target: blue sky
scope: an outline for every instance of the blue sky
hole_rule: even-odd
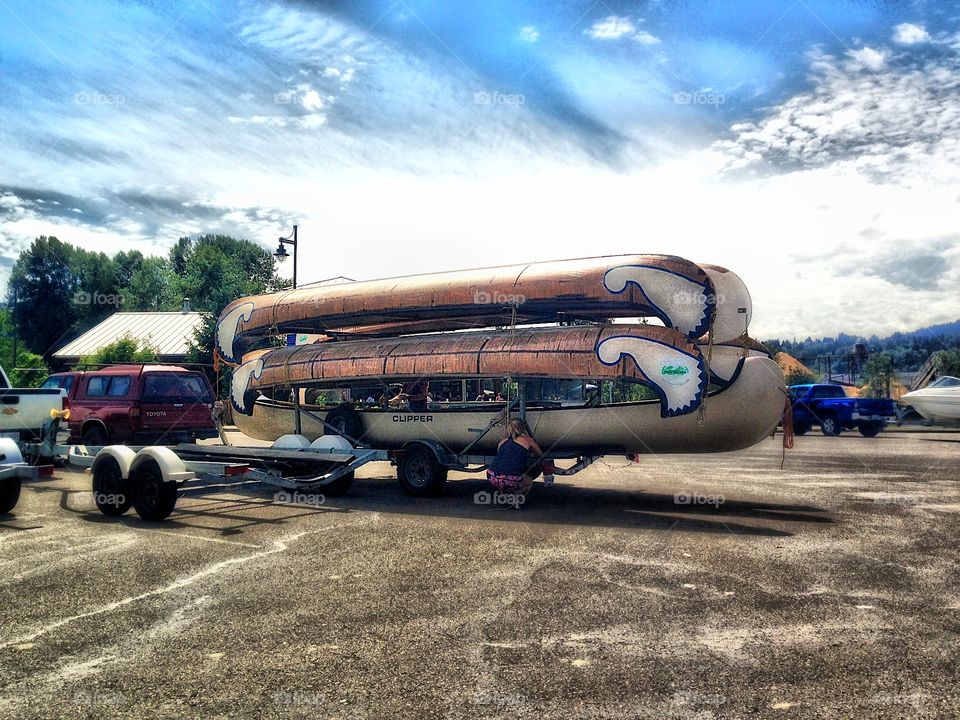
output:
[[[960,317],[960,101],[960,11],[944,3],[788,0],[712,2],[324,2],[0,2],[0,271],[5,275],[18,252],[40,233],[108,252],[129,248],[160,255],[184,233],[227,232],[271,245],[297,221],[303,237],[301,283],[341,274],[357,278],[609,253],[663,252],[728,266],[743,276],[755,297],[755,335],[805,336],[857,330],[882,333]]]

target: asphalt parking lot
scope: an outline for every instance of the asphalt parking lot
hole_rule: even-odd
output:
[[[875,439],[806,435],[782,461],[779,437],[737,454],[645,458],[638,465],[613,457],[550,489],[537,484],[522,510],[496,509],[473,501],[485,485],[475,477],[450,484],[439,500],[405,497],[386,463],[364,467],[348,496],[305,505],[274,503],[274,490],[261,486],[183,495],[169,521],[148,525],[131,513],[115,520],[94,509],[87,475],[67,470],[25,488],[14,514],[0,517],[0,717],[40,717],[581,718],[844,718],[957,717],[960,713],[957,669],[960,658],[960,433],[886,433]]]

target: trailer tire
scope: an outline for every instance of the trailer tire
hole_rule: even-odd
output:
[[[325,418],[325,422],[335,428],[334,430],[324,425],[324,435],[337,435],[355,439],[359,439],[363,432],[363,423],[358,413],[352,408],[346,405],[342,405],[335,408],[328,413]]]
[[[418,497],[436,496],[441,493],[447,478],[448,469],[439,463],[433,451],[424,445],[416,444],[404,450],[404,454],[398,462],[398,479],[402,488],[407,494]]]
[[[96,461],[92,470],[92,489],[95,503],[100,512],[108,516],[117,516],[122,515],[131,507],[133,500],[133,485],[129,479],[124,479],[121,467],[117,459],[109,455],[105,455]]]
[[[883,423],[872,422],[874,423],[863,423],[858,426],[858,429],[861,435],[867,438],[874,438],[885,428]]]
[[[143,520],[152,521],[160,521],[166,519],[174,509],[177,495],[177,486],[175,482],[164,480],[161,468],[157,460],[152,457],[140,462],[131,472],[130,483],[133,487],[133,505],[137,513]]]
[[[793,434],[796,436],[802,436],[809,432],[812,426],[808,423],[797,423],[794,425]]]
[[[4,515],[9,513],[13,510],[17,503],[20,495],[22,482],[20,477],[11,477],[4,480],[0,480],[0,515]]]
[[[355,476],[354,471],[346,474],[329,484],[319,486],[319,488],[325,495],[334,496],[341,496],[346,494],[351,487]]]

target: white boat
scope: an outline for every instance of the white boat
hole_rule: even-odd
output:
[[[933,382],[925,388],[907,393],[902,396],[902,401],[910,405],[927,420],[937,423],[953,423],[960,422],[960,378],[949,376],[942,376]]]

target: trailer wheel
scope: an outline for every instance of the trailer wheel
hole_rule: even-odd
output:
[[[875,437],[883,430],[884,426],[882,423],[863,423],[858,426],[858,429],[861,435],[867,438],[871,438]]]
[[[359,438],[363,432],[363,425],[358,413],[352,408],[346,405],[342,405],[335,408],[328,413],[325,418],[325,422],[335,429],[324,426],[324,435],[338,435],[350,438]]]
[[[21,478],[15,476],[0,481],[0,515],[10,513],[18,502],[21,490]]]
[[[329,484],[319,486],[319,488],[325,495],[334,496],[341,496],[346,494],[349,490],[354,480],[355,473],[351,472],[346,474]]]
[[[410,495],[421,497],[439,495],[447,478],[447,468],[441,465],[432,451],[423,445],[414,445],[405,451],[398,464],[398,479],[403,490]]]
[[[160,466],[155,459],[151,458],[140,463],[131,473],[130,483],[133,487],[133,504],[136,511],[142,519],[150,521],[160,521],[166,519],[173,510],[176,502],[177,487],[176,483],[164,481]]]
[[[793,433],[796,436],[800,436],[804,435],[809,432],[811,428],[810,424],[806,423],[795,423]]]
[[[133,492],[132,483],[122,477],[122,472],[119,464],[113,456],[103,456],[94,465],[92,472],[92,489],[96,506],[104,515],[117,516],[124,514],[131,506],[133,499]]]

